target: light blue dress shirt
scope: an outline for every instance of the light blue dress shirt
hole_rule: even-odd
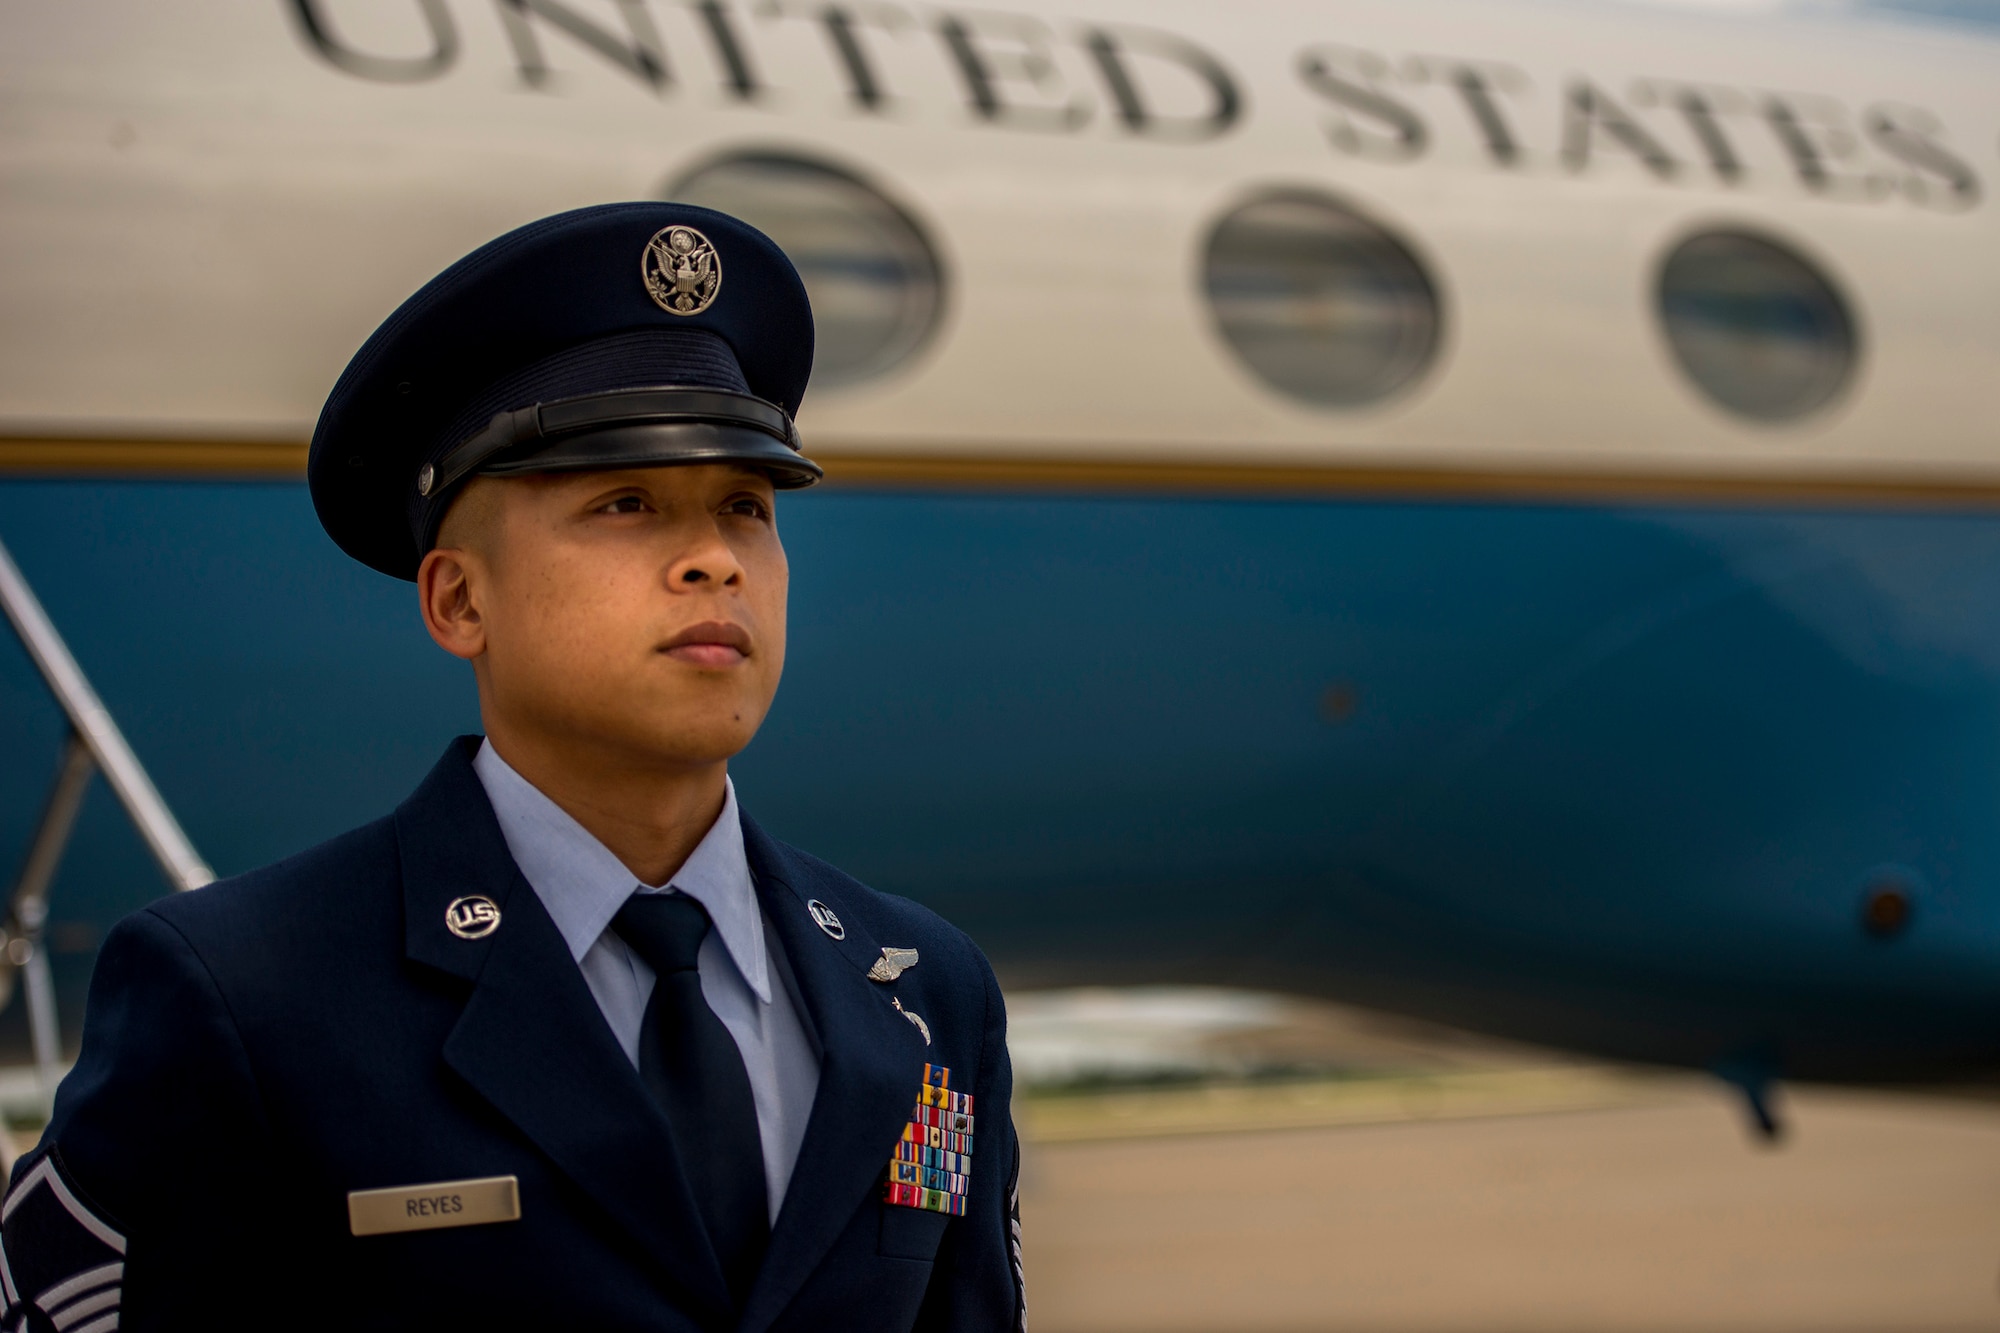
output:
[[[750,874],[733,783],[726,781],[725,804],[716,822],[666,887],[643,886],[612,852],[484,743],[472,764],[488,796],[511,854],[563,936],[612,1032],[636,1068],[641,1022],[654,982],[654,973],[608,926],[631,894],[681,891],[704,905],[714,926],[700,948],[698,967],[704,997],[735,1040],[745,1064],[758,1116],[771,1218],[774,1223],[795,1165],[819,1082],[820,1059],[773,952],[778,946],[766,925]]]

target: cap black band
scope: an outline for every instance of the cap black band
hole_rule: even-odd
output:
[[[752,396],[711,389],[665,387],[619,390],[555,401],[497,413],[481,431],[453,448],[429,469],[428,485],[419,485],[422,495],[442,494],[473,472],[510,473],[559,469],[532,466],[545,446],[569,437],[625,426],[688,424],[747,428],[773,438],[792,454],[791,465],[816,480],[823,471],[798,453],[802,447],[794,424],[781,408]],[[655,462],[679,461],[681,455],[668,448]],[[711,458],[715,451],[696,448],[691,453]],[[627,455],[630,462],[649,461]]]
[[[804,457],[795,424],[780,407],[753,396],[709,388],[652,387],[583,395],[496,413],[483,428],[419,472],[418,550],[430,549],[454,488],[471,476],[616,469],[674,464],[735,463],[765,470],[781,490],[813,485],[825,475],[819,465]]]

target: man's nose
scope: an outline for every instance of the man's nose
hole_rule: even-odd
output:
[[[743,576],[742,566],[719,533],[710,530],[699,542],[676,559],[667,572],[667,581],[671,589],[686,591],[708,588],[740,586]]]

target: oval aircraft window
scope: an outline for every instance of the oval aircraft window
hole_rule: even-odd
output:
[[[1659,313],[1677,364],[1704,394],[1727,410],[1755,421],[1778,422],[1805,416],[1833,401],[1849,381],[1857,358],[1857,337],[1847,307],[1828,279],[1798,254],[1772,241],[1745,233],[1718,231],[1690,236],[1669,253],[1659,273]]]
[[[667,193],[674,200],[713,208],[746,220],[774,239],[797,266],[812,303],[816,334],[812,383],[816,388],[846,385],[878,377],[906,361],[933,334],[942,310],[943,279],[935,252],[912,218],[868,184],[842,170],[819,162],[781,154],[756,153],[730,156],[705,165],[679,181]]]
[[[1281,392],[1320,406],[1356,407],[1376,402],[1414,383],[1433,362],[1440,340],[1441,318],[1437,293],[1416,257],[1387,231],[1332,198],[1305,191],[1271,193],[1242,205],[1223,218],[1209,235],[1204,262],[1206,292],[1221,335],[1254,373]]]

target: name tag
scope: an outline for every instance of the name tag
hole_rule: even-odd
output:
[[[517,1178],[513,1175],[350,1192],[348,1198],[351,1233],[356,1236],[467,1226],[516,1220],[521,1216]]]

